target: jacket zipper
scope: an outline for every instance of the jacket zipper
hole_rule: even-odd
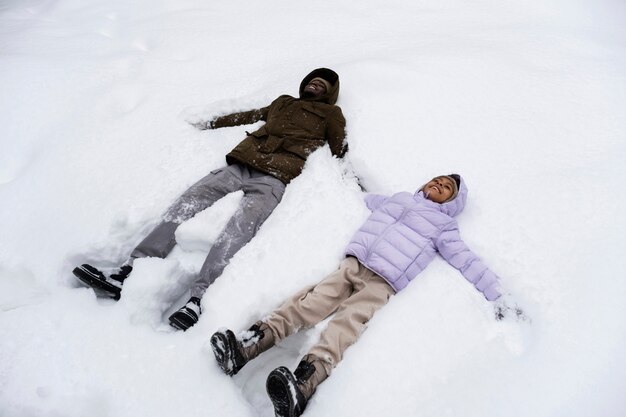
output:
[[[370,247],[368,250],[365,260],[366,263],[368,263],[373,250],[377,245],[381,239],[385,236],[392,226],[398,223],[404,218],[406,214],[410,209],[411,208],[406,207],[402,209],[404,210],[401,214],[393,223],[389,224],[384,233],[379,236]]]

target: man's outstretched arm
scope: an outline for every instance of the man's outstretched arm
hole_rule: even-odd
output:
[[[252,124],[261,121],[266,121],[269,109],[269,106],[263,108],[240,112],[230,114],[216,117],[211,120],[192,123],[193,126],[201,130],[212,129],[242,125]]]

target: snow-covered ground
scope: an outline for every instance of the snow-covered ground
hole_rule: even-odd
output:
[[[0,2],[0,417],[272,416],[272,409],[263,389],[266,375],[276,365],[295,366],[322,327],[301,333],[257,359],[232,379],[219,372],[206,341],[220,326],[240,330],[278,305],[287,295],[335,270],[349,237],[367,215],[353,172],[371,192],[412,191],[437,173],[462,173],[471,189],[466,211],[458,218],[464,239],[494,270],[532,318],[532,323],[495,322],[490,305],[454,269],[439,259],[379,313],[310,403],[306,416],[535,417],[626,416],[626,244],[626,195],[626,6],[622,0],[526,0],[246,1],[7,0]],[[172,331],[166,323],[167,315],[186,298],[186,286],[241,194],[233,194],[179,228],[177,249],[165,260],[140,259],[119,303],[99,299],[75,282],[70,269],[86,260],[110,267],[124,260],[172,201],[195,180],[224,164],[224,155],[244,137],[247,126],[200,132],[184,122],[191,114],[216,114],[265,105],[280,94],[296,94],[301,77],[320,65],[333,68],[341,75],[340,103],[348,122],[350,153],[346,161],[333,160],[327,148],[313,154],[303,174],[289,185],[282,202],[251,243],[241,250],[204,297],[201,321],[186,333]]]

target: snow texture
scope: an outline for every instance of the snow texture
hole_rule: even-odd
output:
[[[532,321],[494,321],[492,305],[440,258],[375,316],[362,336],[309,403],[305,416],[538,417],[622,417],[626,415],[626,288],[625,225],[626,139],[626,5],[620,0],[474,0],[291,2],[285,0],[209,2],[186,0],[171,2],[104,0],[8,0],[0,4],[0,416],[6,417],[272,416],[272,408],[264,388],[266,375],[280,364],[293,369],[325,326],[303,331],[252,362],[232,379],[220,373],[207,339],[223,326],[239,332],[280,304],[283,299],[336,269],[349,238],[368,215],[354,174],[371,193],[410,192],[437,174],[457,172],[465,176],[470,192],[466,210],[458,219],[463,238],[499,276]],[[283,199],[252,242],[242,249],[203,298],[200,322],[184,334],[168,327],[166,317],[186,302],[189,284],[201,266],[206,252],[242,196],[235,193],[181,226],[176,235],[179,244],[167,259],[139,259],[119,302],[98,299],[72,277],[71,269],[87,261],[109,269],[120,265],[178,195],[205,174],[224,165],[224,157],[254,126],[199,131],[187,122],[265,105],[281,94],[296,95],[302,76],[319,66],[334,68],[342,78],[339,103],[347,119],[350,151],[344,162],[333,158],[326,147],[312,155],[303,174],[288,186]]]

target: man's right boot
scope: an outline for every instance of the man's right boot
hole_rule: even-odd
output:
[[[94,289],[97,295],[119,300],[123,283],[132,271],[132,266],[129,262],[120,267],[118,271],[112,274],[108,277],[102,272],[96,268],[88,264],[84,264],[74,269],[73,273],[81,282]]]
[[[258,355],[275,345],[275,339],[273,334],[266,323],[258,321],[247,330],[236,336],[231,330],[219,331],[213,334],[210,340],[212,349],[219,366],[227,375],[232,376],[236,374],[249,361],[257,357]]]
[[[287,367],[282,366],[277,368],[269,374],[266,383],[266,390],[273,404],[276,417],[298,417],[303,413],[309,400],[315,391],[318,385],[328,377],[327,371],[321,360],[313,355],[310,354],[303,357],[297,368],[292,374]]]
[[[185,331],[197,323],[202,310],[201,309],[201,300],[197,297],[191,297],[187,303],[169,317],[170,325],[176,329]]]

